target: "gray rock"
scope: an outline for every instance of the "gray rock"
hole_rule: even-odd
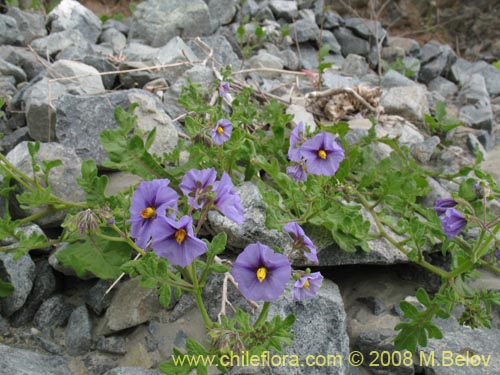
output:
[[[102,80],[98,70],[93,67],[80,62],[67,60],[59,60],[51,65],[49,74],[46,76],[50,79],[57,79],[60,84],[64,85],[67,92],[76,95],[94,95],[104,93],[105,91]]]
[[[127,354],[126,342],[126,338],[122,336],[111,336],[109,337],[100,337],[97,342],[96,348],[101,351],[113,354]]]
[[[167,44],[159,49],[154,59],[155,65],[159,64],[164,65],[183,62],[195,61],[197,57],[190,48],[180,37],[176,36],[170,40]],[[174,83],[181,74],[190,68],[188,64],[174,67],[169,67],[163,70],[161,74],[170,84]]]
[[[448,80],[440,76],[434,79],[428,83],[428,89],[431,91],[436,91],[442,95],[442,96],[447,98],[451,97],[457,93],[458,89],[458,88],[455,84]]]
[[[65,331],[65,344],[67,352],[71,355],[76,355],[85,353],[90,349],[92,342],[92,337],[91,333],[92,329],[92,323],[86,307],[83,305],[76,308],[71,314],[68,321],[68,324]]]
[[[33,78],[46,69],[44,65],[40,62],[36,55],[28,51],[24,47],[4,46],[0,46],[0,58],[22,69],[26,75],[28,81],[31,81]],[[41,61],[45,61],[44,60],[40,58]]]
[[[301,19],[289,25],[289,31],[290,35],[295,42],[301,43],[309,41],[314,41],[318,40],[320,34],[320,30],[314,20]]]
[[[0,152],[7,154],[11,150],[18,144],[22,142],[32,140],[29,136],[29,131],[27,127],[22,127],[15,130],[11,133],[7,134],[4,133],[2,138],[0,140]],[[0,87],[0,91],[2,91],[3,87]]]
[[[349,18],[345,20],[345,26],[353,31],[355,35],[356,35],[366,40],[370,40],[375,39],[379,41],[385,39],[387,35],[380,22],[381,21],[377,21],[360,18]]]
[[[344,19],[338,14],[327,7],[326,12],[323,13],[323,1],[316,1],[314,11],[315,11],[316,19],[317,24],[320,25],[322,21],[324,13],[324,29],[333,29],[345,25]]]
[[[187,37],[193,37],[209,33],[211,29],[210,15],[207,4],[202,0],[148,0],[138,4],[136,10],[131,18],[131,25],[129,33],[129,39],[135,38],[144,40],[148,44],[154,47],[162,46],[175,36]]]
[[[240,195],[242,204],[245,210],[244,214],[245,220],[243,224],[239,225],[219,213],[215,211],[210,211],[208,215],[209,230],[214,234],[224,231],[228,236],[228,247],[235,249],[242,249],[251,243],[259,241],[269,246],[277,246],[284,250],[291,248],[291,241],[288,235],[280,231],[267,229],[265,224],[266,212],[267,207],[257,186],[249,182],[246,182],[235,187],[236,192]]]
[[[47,23],[52,32],[57,32],[76,29],[80,31],[85,38],[87,40],[92,43],[96,42],[98,37],[101,32],[102,25],[100,19],[95,14],[75,0],[62,0],[47,16]]]
[[[285,68],[293,71],[297,71],[300,67],[300,62],[299,58],[295,52],[290,49],[285,49],[287,50],[279,51],[277,55],[283,62]]]
[[[26,81],[27,77],[26,78],[26,74],[23,70],[16,66],[0,58],[0,76],[12,76],[15,80],[15,84]]]
[[[391,70],[387,71],[382,78],[381,83],[381,87],[388,89],[388,88],[408,86],[412,86],[416,85],[416,83],[402,74],[396,71],[391,69]]]
[[[226,37],[218,34],[210,36],[201,38],[202,42],[209,46],[213,52],[213,58],[217,61],[223,66],[230,66],[234,69],[239,69],[241,65],[241,61],[233,50],[230,43]],[[194,41],[190,40],[187,44],[197,56],[198,60],[203,60],[208,57],[206,49],[205,51],[200,48],[199,44]]]
[[[487,157],[487,153],[484,146],[482,144],[477,137],[473,133],[469,133],[468,135],[467,133],[467,145],[472,154],[474,154],[479,153],[485,160]]]
[[[140,104],[133,113],[137,116],[137,126],[145,132],[151,130],[156,126],[156,138],[150,150],[152,152],[160,155],[164,152],[171,152],[177,143],[177,132],[171,120],[165,112],[161,103],[157,97],[150,93],[142,90],[125,90],[99,96],[81,96],[65,95],[58,101],[56,131],[57,137],[61,143],[74,149],[76,153],[84,159],[92,159],[101,164],[107,157],[101,145],[96,145],[96,141],[103,129],[112,129],[117,127],[113,112],[117,106],[128,108],[132,102]]]
[[[139,325],[148,321],[152,318],[157,316],[161,310],[156,289],[146,289],[139,286],[139,278],[135,278],[124,282],[119,285],[111,303],[104,317],[96,328],[97,335],[104,335]]]
[[[115,292],[114,287],[107,295],[106,292],[113,283],[113,280],[99,280],[93,287],[89,289],[85,296],[85,302],[92,310],[96,315],[102,315],[109,305],[110,305]]]
[[[27,323],[32,320],[43,301],[53,294],[57,286],[57,281],[52,269],[46,260],[36,263],[35,276],[33,283],[33,287],[28,297],[26,302],[22,308],[14,313],[11,317],[11,325],[14,327],[18,327]]]
[[[239,19],[241,16],[241,19],[245,19],[245,17],[252,17],[256,15],[259,10],[259,4],[255,1],[257,0],[248,0],[241,4],[241,8],[239,12]]]
[[[386,47],[382,47],[381,52],[381,56],[382,60],[389,64],[393,64],[401,60],[405,57],[405,51],[403,48],[399,47],[392,46],[388,46]]]
[[[337,285],[330,281],[325,279],[322,286],[315,297],[301,302],[294,301],[292,291],[286,292],[276,303],[271,305],[269,316],[279,315],[283,318],[290,314],[295,314],[296,320],[291,332],[295,335],[294,345],[284,347],[284,354],[295,355],[304,363],[306,356],[312,353],[336,353],[342,358],[347,358],[349,351],[349,340],[346,330],[346,316],[343,301]],[[307,368],[307,374],[352,374],[347,361],[337,359],[336,366],[321,367],[317,366]],[[279,366],[281,367],[271,367],[271,374],[302,374],[303,370],[299,367]]]
[[[17,22],[13,17],[6,15],[0,13],[0,45],[8,44],[9,45],[15,44],[18,41],[19,33],[20,32],[18,27]]]
[[[459,93],[458,98],[459,103],[461,106],[459,112],[459,120],[470,126],[486,130],[492,133],[494,126],[494,120],[489,95],[486,88],[486,84],[484,78],[478,74],[473,74],[465,83]]]
[[[31,44],[32,48],[43,58],[53,57],[63,50],[71,46],[85,46],[88,42],[80,31],[75,29],[70,29],[58,32],[54,32],[45,37],[35,39]]]
[[[126,57],[128,61],[146,61],[154,59],[158,52],[158,48],[151,47],[147,45],[137,42],[132,41],[127,44],[125,48],[122,52],[125,57]]]
[[[111,47],[115,53],[118,53],[124,49],[127,43],[126,36],[115,28],[108,28],[102,32],[99,38],[99,43],[108,43]]]
[[[353,34],[351,30],[343,27],[339,27],[333,31],[336,38],[342,48],[342,53],[345,57],[350,54],[354,54],[362,56],[368,56],[370,52],[370,46],[369,42]]]
[[[162,375],[163,373],[158,370],[151,370],[139,368],[131,367],[117,367],[111,370],[110,370],[103,374],[104,375]]]
[[[402,62],[404,67],[409,74],[411,74],[411,77],[415,77],[414,78],[418,77],[419,72],[421,67],[421,61],[416,58],[412,56],[407,56],[403,58]]]
[[[65,325],[67,321],[73,310],[73,306],[65,302],[63,295],[54,295],[54,296],[44,301],[41,305],[34,317],[33,324],[37,329],[43,330],[48,329],[52,327],[57,327]]]
[[[118,362],[115,356],[97,351],[93,351],[83,356],[82,361],[88,374],[91,375],[100,375],[118,366]],[[147,364],[150,366],[153,364]]]
[[[36,335],[32,338],[34,338],[35,342],[37,342],[39,346],[49,353],[51,354],[60,355],[64,354],[64,350],[61,346],[50,340],[42,336],[36,336]]]
[[[364,57],[356,55],[349,54],[345,59],[341,69],[344,74],[351,76],[363,77],[365,75],[369,72],[369,67]]]
[[[110,28],[113,28],[125,35],[128,35],[129,30],[129,26],[125,23],[112,18],[108,19],[102,26],[102,30],[104,31]]]
[[[35,276],[35,265],[30,256],[26,254],[19,259],[14,260],[14,254],[0,252],[0,279],[11,283],[15,290],[8,296],[0,300],[0,304],[2,315],[5,317],[9,317],[21,308],[25,303],[32,289]]]
[[[43,355],[32,351],[10,347],[0,344],[0,364],[1,372],[6,375],[10,374],[35,375],[71,375],[74,373],[69,370],[67,362],[63,357],[55,356]]]
[[[278,57],[271,54],[264,50],[259,50],[258,54],[250,58],[249,61],[250,67],[256,69],[260,68],[283,69],[284,65],[282,60]],[[280,76],[281,74],[277,72],[267,71],[258,72],[260,77],[267,78],[274,78]]]
[[[448,75],[452,65],[453,65],[457,58],[454,52],[449,46],[441,44],[433,40],[431,40],[422,47],[421,54],[421,59],[422,65],[419,72],[418,79],[424,83],[428,83],[435,78],[441,75],[446,76]]]
[[[353,87],[359,84],[359,79],[356,77],[348,77],[341,75],[333,69],[326,69],[322,75],[323,85],[331,89],[335,88],[348,87]]]
[[[416,57],[420,55],[420,47],[417,41],[409,38],[388,36],[387,42],[389,47],[394,47],[403,49],[406,56],[412,56]]]
[[[462,85],[466,82],[470,75],[470,70],[473,64],[465,59],[458,58],[451,67],[448,77],[450,80],[460,85]]]
[[[434,207],[436,200],[442,198],[446,198],[450,197],[450,193],[437,181],[434,178],[428,177],[426,179],[431,190],[420,202],[424,207],[429,208]]]
[[[52,194],[66,201],[79,202],[85,200],[85,195],[81,187],[76,183],[76,179],[81,177],[81,159],[77,156],[73,150],[58,143],[41,143],[39,151],[37,155],[37,160],[61,160],[61,165],[51,169],[48,179]],[[7,154],[7,159],[15,166],[29,177],[33,177],[33,173],[30,156],[28,150],[27,142],[22,142]],[[66,214],[66,211],[62,210],[38,218],[34,222],[43,227],[54,227],[60,225]],[[17,206],[17,200],[12,202],[12,207],[18,214],[28,216],[43,211],[46,207],[40,207],[24,210],[22,210]]]
[[[325,46],[328,46],[329,48],[330,53],[337,54],[341,54],[342,49],[335,36],[331,31],[327,30],[323,30],[321,37],[321,44]]]
[[[412,145],[413,146],[409,148],[411,153],[414,158],[422,163],[426,163],[429,162],[436,148],[440,143],[440,138],[437,136],[433,136],[426,139],[424,142]]]
[[[162,79],[162,73],[158,70],[152,68],[153,63],[149,62],[131,62],[120,63],[119,70],[132,70],[127,73],[123,73],[119,75],[119,86],[126,89],[137,88],[143,88],[150,82],[158,79]],[[137,69],[141,69],[142,70],[133,71]]]
[[[10,335],[10,328],[7,320],[0,315],[0,335],[6,337],[9,335]]]
[[[291,22],[298,17],[298,9],[296,1],[280,0],[269,0],[269,6],[273,13],[276,19],[282,18],[287,21]]]
[[[34,12],[27,12],[15,7],[10,7],[6,15],[11,17],[15,19],[19,30],[18,39],[22,45],[26,45],[30,44],[33,40],[47,35],[47,31],[45,25],[45,18],[42,14]]]
[[[380,104],[384,109],[387,114],[399,115],[411,121],[423,122],[424,118],[424,115],[429,113],[429,108],[425,89],[417,85],[411,85],[413,86],[397,87],[390,88],[381,98]]]
[[[500,94],[500,70],[491,65],[484,61],[479,61],[474,63],[471,67],[469,71],[472,74],[476,73],[482,75],[485,81],[488,92],[491,97],[494,97]]]
[[[115,84],[118,74],[111,74],[118,70],[114,65],[110,63],[108,59],[98,56],[92,55],[88,55],[84,57],[82,62],[87,65],[95,68],[99,73],[104,73],[106,74],[101,76],[103,85],[106,90],[111,90],[114,88]]]
[[[230,24],[235,17],[237,10],[237,6],[238,2],[234,0],[209,0],[207,3],[210,15],[211,25],[211,31],[214,32],[221,26]]]

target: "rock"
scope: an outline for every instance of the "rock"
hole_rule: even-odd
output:
[[[73,306],[65,302],[63,295],[54,295],[54,296],[44,301],[36,313],[33,321],[33,325],[39,329],[42,330],[48,329],[52,327],[57,327],[65,325],[67,321],[73,310]]]
[[[406,71],[405,74],[407,74],[411,77],[416,79],[417,78],[420,71],[421,65],[421,61],[416,58],[411,56],[407,56],[403,58],[402,62],[404,67]]]
[[[370,52],[370,46],[369,42],[359,37],[354,35],[352,31],[348,29],[343,27],[339,27],[333,31],[336,38],[342,48],[342,53],[345,57],[350,54],[354,54],[366,57]]]
[[[457,58],[454,52],[449,46],[441,44],[433,40],[431,40],[422,47],[421,54],[421,59],[422,65],[418,77],[419,81],[427,84],[432,80],[440,75],[447,76],[452,66]]]
[[[381,87],[388,89],[388,88],[408,86],[412,86],[416,85],[416,83],[402,74],[396,71],[391,69],[386,72],[382,78],[381,83]]]
[[[230,43],[226,37],[222,35],[211,35],[213,36],[202,37],[201,41],[207,45],[212,49],[214,59],[219,62],[223,66],[231,66],[233,70],[238,69],[241,65],[241,61],[233,50]],[[196,41],[190,40],[187,44],[192,50],[196,55],[198,60],[203,60],[207,58],[207,51],[200,48],[199,43],[196,43]]]
[[[301,19],[289,25],[289,33],[293,40],[298,43],[301,43],[309,41],[316,41],[320,34],[320,30],[314,20]]]
[[[125,35],[128,35],[129,30],[129,26],[123,22],[117,20],[112,18],[110,18],[106,20],[102,26],[102,30],[104,31],[110,28],[113,28]]]
[[[324,29],[334,29],[341,26],[345,25],[344,19],[337,13],[330,9],[330,7],[326,7],[326,9],[323,9],[323,1],[316,1],[315,4],[314,10],[316,17],[316,21],[319,26],[324,18]]]
[[[393,36],[389,36],[387,39],[387,43],[389,47],[393,47],[400,48],[405,52],[405,55],[410,56],[416,57],[420,55],[421,50],[418,42],[412,39],[408,38]]]
[[[35,334],[34,339],[39,345],[41,347],[47,352],[51,354],[60,355],[64,354],[64,350],[61,346],[50,340],[42,336],[36,336]]]
[[[472,63],[462,58],[458,58],[451,67],[448,77],[450,80],[460,85],[463,85],[469,77],[470,75],[469,71],[472,67]]]
[[[329,52],[335,54],[341,54],[342,49],[335,36],[331,31],[327,30],[323,30],[322,34],[321,35],[321,44],[324,46],[328,46],[329,48]]]
[[[10,347],[0,344],[0,366],[2,374],[42,375],[73,375],[73,373],[69,370],[67,362],[63,357],[55,356],[43,355],[32,351]]]
[[[300,105],[295,104],[291,104],[287,107],[286,112],[288,114],[293,115],[292,123],[295,125],[302,120],[306,129],[307,127],[312,134],[316,129],[316,125],[313,114],[307,111],[305,107]]]
[[[290,49],[287,49],[282,51],[278,51],[277,56],[279,58],[283,61],[284,67],[284,68],[295,71],[299,69],[300,67],[300,62],[299,58],[295,52]]]
[[[57,281],[53,271],[46,259],[36,264],[34,281],[33,282],[33,287],[23,307],[12,315],[11,320],[11,325],[14,327],[18,327],[31,321],[35,315],[42,302],[52,295],[55,291],[57,287]]]
[[[452,97],[457,93],[458,89],[456,85],[450,81],[440,76],[439,76],[434,79],[428,83],[428,89],[431,91],[435,91],[441,94],[442,96],[447,98]]]
[[[100,337],[97,342],[96,348],[101,351],[113,354],[127,354],[126,342],[126,338],[122,336],[111,336],[109,337]]]
[[[159,49],[145,45],[141,43],[130,41],[126,46],[122,52],[125,57],[130,61],[145,61],[154,59],[157,54]]]
[[[357,77],[349,77],[343,76],[330,69],[326,69],[322,75],[323,85],[330,89],[346,87],[353,87],[361,83]]]
[[[427,176],[426,180],[430,189],[431,189],[429,193],[419,202],[423,207],[430,208],[434,207],[436,200],[442,198],[446,198],[450,197],[450,193],[437,181],[433,178]]]
[[[425,89],[416,85],[390,88],[381,98],[380,104],[384,109],[387,114],[399,115],[411,121],[415,121],[421,123],[424,119],[424,115],[429,113],[429,108]]]
[[[467,124],[476,128],[480,128],[488,131],[491,133],[494,127],[494,120],[489,95],[486,88],[486,84],[484,78],[478,74],[473,74],[465,83],[459,93],[458,98],[459,103],[461,106],[459,112],[459,119]]]
[[[292,46],[292,49],[296,54],[300,56],[300,61],[303,68],[312,71],[317,71],[319,63],[318,58],[318,52],[316,48],[308,43],[300,44],[298,50],[296,46]],[[344,58],[340,55],[335,55],[329,54],[324,58],[323,63],[331,63],[337,67],[342,65]]]
[[[29,131],[27,127],[23,127],[16,130],[9,134],[4,133],[2,138],[0,140],[0,152],[7,154],[11,150],[18,144],[24,141],[28,141],[32,139],[28,135]],[[2,90],[1,86],[0,90]]]
[[[269,316],[279,315],[283,318],[290,314],[295,314],[296,320],[291,332],[295,335],[294,345],[284,347],[283,354],[298,356],[301,362],[304,363],[306,356],[312,353],[333,353],[338,354],[336,365],[325,367],[314,366],[307,369],[307,374],[351,374],[348,363],[344,361],[339,361],[338,358],[347,358],[349,351],[349,338],[346,331],[346,316],[343,301],[337,285],[330,281],[325,279],[316,296],[305,301],[297,302],[293,300],[293,295],[291,291],[286,292],[276,303],[271,305]],[[271,368],[271,374],[299,374],[303,373],[300,367],[279,366]]]
[[[115,292],[114,287],[107,295],[106,292],[113,283],[113,280],[98,280],[96,284],[91,288],[87,292],[85,296],[85,302],[92,310],[96,315],[102,315],[109,306],[110,305]]]
[[[111,370],[110,370],[103,374],[104,375],[162,375],[163,373],[158,370],[151,370],[139,368],[131,367],[117,367]]]
[[[83,58],[82,62],[87,65],[95,68],[98,72],[107,74],[101,76],[102,81],[103,85],[106,90],[111,90],[114,88],[116,79],[119,74],[110,74],[113,72],[119,70],[115,66],[108,61],[108,59],[98,56],[87,55]]]
[[[388,64],[393,64],[397,63],[402,60],[405,56],[405,50],[402,48],[393,46],[390,46],[386,47],[382,47],[381,52],[381,56],[382,60],[386,62]]]
[[[484,61],[478,61],[473,64],[469,71],[471,75],[476,73],[482,75],[485,81],[488,93],[492,98],[500,94],[500,69],[498,69]]]
[[[96,328],[97,335],[107,334],[139,325],[148,321],[152,318],[158,315],[161,310],[156,289],[146,289],[139,286],[139,278],[135,278],[124,282],[119,285],[110,305],[104,317]]]
[[[0,59],[0,76],[12,76],[14,79],[15,84],[26,81],[27,77],[24,71],[18,67],[2,59]]]
[[[0,300],[0,304],[1,312],[4,317],[9,317],[21,308],[25,303],[32,289],[35,276],[35,265],[28,253],[24,255],[20,258],[14,261],[14,253],[8,253],[0,252],[0,280],[9,282],[14,286],[14,291],[8,296]]]
[[[267,229],[265,222],[267,207],[257,186],[250,182],[246,182],[235,187],[236,192],[240,195],[242,204],[245,210],[244,214],[245,220],[243,224],[237,224],[219,213],[211,210],[208,214],[209,231],[215,235],[223,231],[228,235],[228,247],[239,250],[245,248],[248,244],[257,242],[258,241],[269,246],[276,246],[284,250],[291,248],[291,241],[288,235],[280,231]]]
[[[118,366],[118,362],[115,355],[114,356],[96,351],[94,351],[85,355],[82,359],[83,364],[88,375],[100,375]]]
[[[47,16],[47,23],[52,32],[57,32],[76,29],[81,32],[85,39],[91,43],[95,43],[101,31],[102,25],[100,19],[95,14],[75,0],[62,0]]]
[[[369,308],[372,313],[377,316],[382,314],[383,313],[387,310],[387,306],[383,300],[377,297],[372,296],[369,296],[365,297],[361,297],[357,298],[357,301],[363,304],[368,308]]]
[[[51,65],[50,72],[47,77],[50,79],[57,79],[60,84],[64,85],[67,91],[68,92],[75,95],[95,95],[103,93],[105,91],[99,71],[93,67],[76,61],[64,60],[59,60]]]
[[[184,42],[180,37],[176,36],[170,40],[167,44],[159,49],[154,60],[155,64],[165,65],[170,64],[184,62],[195,61],[197,58],[193,52]],[[162,72],[162,76],[171,84],[175,82],[179,76],[181,76],[184,72],[190,68],[187,64],[179,66],[166,68]]]
[[[17,37],[19,42],[23,45],[29,45],[33,40],[47,35],[47,31],[45,25],[45,18],[42,14],[34,12],[27,12],[15,7],[10,7],[8,10],[6,15],[11,17],[16,20],[19,33]]]
[[[69,29],[64,31],[51,33],[51,34],[45,37],[34,40],[31,44],[32,47],[42,58],[53,57],[63,50],[71,46],[85,46],[88,42],[82,33],[78,30]]]
[[[298,17],[298,9],[296,1],[278,0],[270,0],[269,6],[273,13],[276,19],[282,18],[287,21],[291,22]]]
[[[345,58],[342,68],[342,72],[347,75],[352,76],[356,76],[361,77],[365,75],[369,72],[369,68],[368,64],[365,59],[361,56],[350,54]]]
[[[137,126],[146,133],[156,127],[156,138],[149,152],[161,154],[171,152],[177,143],[177,132],[170,118],[165,112],[161,103],[157,97],[150,93],[143,90],[123,90],[99,96],[83,96],[63,95],[58,102],[57,111],[56,136],[63,145],[73,148],[82,159],[92,159],[100,165],[107,157],[101,145],[96,145],[96,140],[104,129],[113,129],[117,127],[114,112],[116,107],[120,106],[126,109],[133,103],[139,103],[133,114],[137,116]]]
[[[36,55],[28,51],[24,47],[4,46],[0,46],[0,57],[6,61],[22,69],[26,75],[27,80],[30,81],[37,75],[42,72],[46,69],[44,65],[40,62]],[[41,58],[39,59],[44,62],[46,62]]]
[[[269,53],[261,49],[258,54],[252,57],[248,61],[251,67],[255,69],[260,68],[283,69],[283,62],[280,58]],[[271,78],[280,76],[281,74],[276,72],[268,71],[259,72],[259,76],[265,78]]]
[[[124,49],[127,43],[126,36],[115,28],[108,28],[102,32],[99,38],[99,43],[106,43],[111,46],[111,47],[115,53],[118,53]]]
[[[150,82],[158,79],[162,79],[162,75],[160,71],[152,69],[152,62],[125,62],[119,65],[119,70],[131,70],[127,73],[123,73],[119,75],[119,79],[120,87],[127,89],[134,88],[143,88]]]
[[[68,324],[65,331],[65,343],[67,352],[71,355],[83,354],[90,349],[92,342],[92,337],[91,333],[92,329],[92,323],[86,307],[83,305],[76,308],[71,314],[68,321]]]
[[[214,32],[221,26],[230,24],[234,18],[236,14],[237,10],[237,1],[233,0],[209,0],[207,3],[210,15],[211,25],[211,31]]]
[[[9,45],[16,44],[18,40],[19,34],[19,29],[16,20],[12,17],[4,14],[0,14],[0,45]]]
[[[131,25],[128,36],[129,40],[133,38],[144,40],[146,43],[154,47],[162,46],[175,36],[179,36],[188,38],[206,34],[210,32],[211,28],[209,9],[204,0],[148,0],[138,4],[136,10],[131,18]]]
[[[413,146],[409,148],[411,153],[414,158],[422,163],[428,163],[430,160],[436,148],[440,143],[440,138],[437,136],[433,136],[426,139],[424,142],[412,145]]]
[[[346,18],[345,21],[345,26],[354,32],[354,34],[366,40],[371,40],[376,38],[377,42],[386,38],[386,32],[379,21],[370,20],[361,18]]]

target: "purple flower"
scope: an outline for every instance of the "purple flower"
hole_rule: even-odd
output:
[[[167,258],[171,264],[186,267],[192,263],[194,259],[207,251],[207,244],[194,236],[192,225],[192,217],[185,215],[177,222],[173,219],[164,217],[160,217],[154,223],[152,235],[153,239],[152,243],[153,251],[159,256]]]
[[[323,277],[320,272],[313,272],[315,273],[306,274],[301,277],[294,284],[293,290],[294,292],[294,299],[298,301],[313,297],[317,292],[317,290],[322,286]]]
[[[248,245],[243,252],[238,255],[231,272],[243,296],[249,300],[258,301],[275,301],[281,296],[291,276],[291,265],[287,257],[281,254],[275,253],[272,249],[258,242],[257,243]]]
[[[500,248],[496,247],[495,248],[494,255],[499,262],[500,260]]]
[[[302,228],[295,222],[288,222],[283,228],[284,231],[288,233],[294,242],[293,247],[296,249],[302,249],[304,252],[304,254],[309,261],[316,264],[318,263],[317,252],[316,248],[311,239],[307,236]]]
[[[225,81],[221,82],[218,89],[220,97],[224,98],[230,91],[230,86],[229,82],[223,82]]]
[[[187,172],[184,176],[179,186],[182,191],[188,198],[188,204],[197,210],[202,207],[206,201],[206,194],[212,191],[216,178],[216,170],[212,168],[200,170],[193,169]]]
[[[286,172],[286,174],[297,182],[302,181],[306,181],[307,179],[307,175],[303,164],[297,164],[299,165],[294,165],[287,167]]]
[[[220,145],[221,145],[229,140],[231,135],[232,129],[232,124],[229,120],[225,119],[220,119],[217,123],[214,129],[211,130],[211,136],[215,144]]]
[[[157,179],[150,181],[143,181],[136,189],[131,199],[130,214],[130,219],[127,221],[131,223],[130,235],[135,239],[137,245],[142,248],[146,248],[147,243],[152,235],[152,226],[158,217],[164,217],[167,215],[166,210],[169,209],[176,211],[177,207],[178,195],[172,188],[168,187],[169,179]]]
[[[453,198],[441,198],[436,200],[435,204],[434,209],[438,215],[441,215],[445,213],[448,208],[456,207],[457,203]]]
[[[445,212],[444,216],[441,216],[440,219],[442,224],[442,228],[445,234],[447,235],[448,239],[452,239],[461,232],[464,227],[466,226],[467,222],[464,215],[460,212],[454,208],[448,208]]]
[[[304,133],[304,125],[302,121],[300,121],[295,128],[290,135],[290,143],[288,151],[288,157],[290,161],[299,162],[302,158],[301,149],[300,147],[302,139],[301,135],[305,134]]]
[[[344,152],[343,148],[339,146],[330,134],[322,132],[318,134],[311,139],[305,142],[301,147],[301,153],[306,161],[307,170],[310,174],[332,176],[335,174],[339,167],[340,162],[344,159]]]
[[[216,182],[213,190],[216,194],[214,201],[214,204],[220,212],[230,219],[238,224],[242,224],[244,221],[244,209],[241,203],[241,198],[234,190],[234,186],[229,175],[224,172],[219,182]]]

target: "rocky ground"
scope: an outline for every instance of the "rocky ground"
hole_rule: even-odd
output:
[[[6,98],[5,117],[0,120],[0,150],[19,169],[31,174],[26,140],[43,141],[39,155],[44,159],[61,159],[63,164],[51,176],[55,195],[72,200],[82,199],[83,193],[76,183],[82,160],[93,159],[100,166],[107,156],[97,142],[100,131],[115,127],[114,108],[137,102],[138,126],[147,131],[157,126],[157,140],[151,149],[167,151],[174,149],[182,122],[174,120],[186,111],[176,102],[181,89],[188,79],[201,84],[211,83],[221,66],[231,65],[233,70],[255,69],[236,76],[239,81],[281,98],[297,121],[314,124],[314,114],[330,121],[349,120],[353,141],[371,126],[364,108],[345,113],[346,102],[332,97],[325,106],[305,101],[304,95],[313,90],[309,76],[292,76],[284,71],[317,70],[320,26],[323,21],[321,44],[331,48],[324,61],[336,63],[322,74],[321,89],[368,87],[380,115],[377,133],[397,137],[421,164],[442,167],[451,172],[472,162],[474,148],[485,155],[484,168],[500,181],[500,168],[498,163],[497,128],[500,118],[500,72],[484,60],[469,61],[459,57],[450,46],[433,41],[420,45],[416,40],[388,35],[381,23],[322,10],[322,1],[309,0],[248,0],[241,4],[233,0],[150,0],[142,2],[125,22],[109,20],[104,23],[93,13],[73,0],[65,0],[46,16],[13,8],[0,15],[0,97]],[[80,278],[59,263],[54,255],[60,248],[39,249],[14,262],[10,254],[0,253],[0,277],[15,285],[15,294],[0,300],[0,374],[55,375],[156,375],[158,363],[169,358],[173,346],[183,346],[186,338],[203,336],[202,323],[190,299],[182,297],[167,312],[161,308],[154,291],[139,288],[136,279],[122,281],[111,293],[105,294],[112,281],[99,281],[91,276]],[[383,240],[370,241],[371,253],[343,253],[328,239],[316,236],[321,272],[328,276],[318,298],[298,303],[283,297],[273,308],[272,313],[296,313],[297,343],[286,351],[295,354],[341,354],[346,358],[350,348],[366,353],[392,349],[393,328],[401,318],[398,302],[413,295],[422,284],[431,292],[440,280],[408,264],[405,257]],[[287,237],[265,228],[265,205],[256,185],[247,182],[238,186],[247,219],[243,226],[232,226],[215,216],[210,218],[210,231],[227,231],[231,248],[240,249],[252,241],[276,244],[286,243]],[[431,340],[423,352],[446,349],[458,353],[499,353],[500,315],[495,315],[492,330],[460,327],[454,318],[438,323],[446,333],[443,341]],[[500,374],[500,360],[494,356],[488,368],[422,366],[369,368],[350,368],[345,361],[339,368],[316,367],[307,369],[307,374]],[[464,123],[441,138],[430,134],[424,123],[425,114],[435,114],[436,102],[446,102],[447,113]],[[249,35],[254,35],[257,23],[262,25],[267,37],[243,52],[235,36],[240,21]],[[38,231],[50,237],[57,233],[62,218],[54,215],[21,230]],[[106,171],[110,178],[110,194],[138,181],[132,176]],[[209,314],[216,315],[221,280],[213,278],[207,287],[206,298],[210,301]],[[301,368],[276,368],[264,369],[234,369],[232,373],[300,374]],[[450,195],[438,180],[429,180],[433,190],[422,204],[431,206],[436,198]],[[485,273],[478,282],[490,289],[500,289],[499,279]],[[181,61],[184,65],[154,71],[134,69],[170,64]],[[446,261],[433,254],[437,263]],[[289,36],[282,32],[288,23]],[[381,156],[389,152],[381,147]]]

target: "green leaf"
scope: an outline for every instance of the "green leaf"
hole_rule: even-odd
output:
[[[459,196],[468,201],[472,201],[476,199],[476,195],[475,191],[474,186],[477,182],[478,181],[472,178],[469,178],[464,180],[460,183],[459,190]]]
[[[158,291],[160,304],[165,308],[168,308],[170,304],[171,300],[171,288],[167,283],[163,284],[162,285]]]
[[[419,288],[416,293],[416,297],[419,302],[425,306],[428,307],[431,305],[431,301],[427,293],[423,288]]]
[[[215,236],[209,244],[208,247],[208,254],[211,256],[215,256],[220,254],[225,251],[227,240],[227,234],[224,232],[220,232]]]
[[[413,324],[405,323],[401,323],[395,326],[395,330],[402,330],[395,338],[394,345],[396,351],[401,351],[406,349],[412,353],[416,353],[417,344],[421,329]]]
[[[56,258],[64,265],[73,268],[76,272],[78,276],[83,276],[87,271],[102,279],[113,279],[119,277],[121,273],[121,266],[130,259],[132,249],[128,244],[121,242],[108,241],[96,236],[91,238],[87,238],[82,242],[77,242],[70,244],[61,250],[56,254]]]
[[[414,305],[409,302],[405,301],[401,301],[400,303],[400,307],[404,314],[405,319],[406,318],[413,319],[417,318],[420,314],[421,312]]]
[[[9,296],[14,290],[14,286],[10,283],[0,280],[0,298],[3,298]]]

